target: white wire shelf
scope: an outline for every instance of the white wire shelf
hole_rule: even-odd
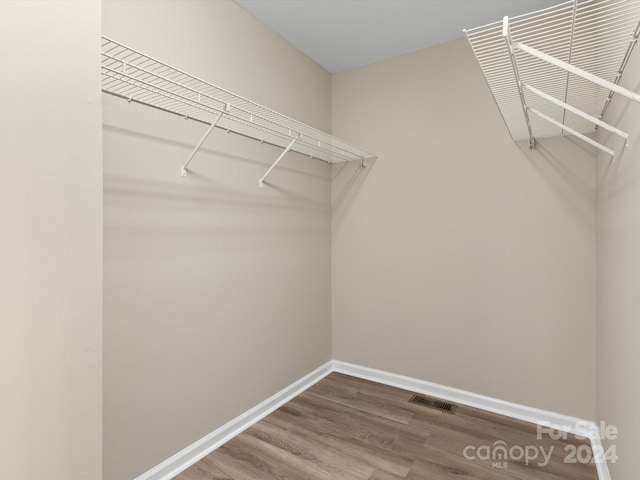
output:
[[[511,135],[514,140],[529,139],[532,147],[535,137],[559,136],[568,133],[586,134],[594,131],[596,126],[606,128],[628,139],[628,135],[602,122],[615,88],[617,93],[625,93],[618,85],[630,55],[637,41],[640,28],[640,0],[571,0],[552,7],[467,30],[465,32]],[[594,76],[605,81],[595,84]]]
[[[359,161],[366,167],[365,161],[375,159],[375,156],[344,141],[189,74],[104,36],[102,40],[102,91],[121,98],[206,124],[210,126],[201,141],[183,166],[182,174],[186,176],[187,166],[204,141],[215,127],[285,149],[280,156],[260,181],[261,186],[264,179],[288,151],[293,151],[309,157],[331,163]]]

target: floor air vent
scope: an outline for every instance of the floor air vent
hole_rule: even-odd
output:
[[[421,395],[414,395],[409,402],[419,405],[440,410],[450,413],[455,413],[456,405],[442,400],[431,398]]]

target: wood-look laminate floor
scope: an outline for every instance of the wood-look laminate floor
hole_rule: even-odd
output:
[[[339,374],[333,373],[176,477],[175,480],[438,480],[452,479],[467,480],[598,480],[594,463],[566,463],[565,459],[585,458],[590,449],[588,441],[569,436],[567,440],[552,440],[547,434],[538,440],[536,425],[460,405],[453,414],[410,403],[411,392]]]

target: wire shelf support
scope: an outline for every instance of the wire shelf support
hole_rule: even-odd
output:
[[[548,8],[470,29],[465,32],[506,125],[514,141],[528,139],[530,147],[534,147],[536,138],[569,134],[574,135],[615,158],[615,151],[585,136],[599,128],[605,129],[624,139],[625,147],[629,147],[629,134],[602,120],[614,94],[618,94],[640,104],[640,95],[618,85],[640,35],[640,0],[570,0]]]

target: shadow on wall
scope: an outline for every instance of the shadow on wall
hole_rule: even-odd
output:
[[[181,148],[185,150],[185,157],[176,159],[176,163],[180,166],[185,162],[195,146],[182,140],[175,139],[171,139],[166,136],[156,135],[139,131],[135,131],[130,128],[123,128],[107,124],[103,124],[103,130],[132,138],[150,141],[163,145]],[[226,157],[224,158],[259,166],[263,166],[265,169],[269,167],[269,163],[244,156],[239,156],[202,146],[199,150],[197,155],[201,155],[206,154]],[[325,182],[328,180],[322,175],[316,175],[299,168],[287,167],[279,163],[277,168],[282,171],[291,172]],[[273,152],[273,162],[277,157],[281,149],[267,144],[264,148],[270,148]],[[216,133],[220,134],[225,132],[217,128],[206,141],[214,143],[216,138]],[[189,169],[189,175],[193,175],[197,169],[197,157],[194,157],[193,163]],[[246,139],[232,133],[226,133],[226,134],[240,139],[249,143],[254,143],[255,140]],[[292,151],[289,156],[301,156]],[[265,180],[265,185],[270,185]],[[203,178],[207,177],[201,174]],[[306,157],[301,157],[307,160]]]
[[[607,159],[605,154],[599,158],[598,162],[606,162],[606,166],[599,171],[598,178],[598,186],[599,184],[598,196],[600,201],[605,201],[609,200],[613,197],[621,195],[628,191],[630,193],[636,190],[640,180],[640,171],[634,166],[633,162],[636,161],[626,149],[623,149],[622,154],[616,157],[615,169],[613,163]],[[630,143],[640,142],[640,134],[635,138],[630,138]],[[604,137],[605,144],[610,138]]]
[[[327,165],[292,152],[279,164],[261,189],[257,181],[282,150],[276,147],[265,145],[234,135],[227,135],[217,131],[210,137],[213,144],[217,140],[217,149],[204,148],[199,150],[190,167],[187,177],[180,177],[180,167],[194,147],[188,139],[196,133],[198,125],[168,121],[159,126],[159,130],[169,130],[171,135],[161,136],[148,132],[105,124],[105,169],[103,177],[105,222],[105,238],[132,239],[192,239],[195,243],[206,239],[235,238],[238,243],[250,245],[260,239],[279,239],[284,235],[307,242],[325,236],[330,224],[329,186],[330,181]]]
[[[112,198],[126,199],[130,202],[150,208],[184,210],[185,208],[210,210],[213,206],[217,209],[233,209],[248,208],[258,210],[282,209],[287,210],[303,210],[309,212],[326,213],[326,204],[302,196],[290,189],[265,183],[266,187],[281,194],[277,197],[230,190],[205,175],[190,171],[188,175],[197,181],[198,185],[193,182],[183,185],[167,181],[148,180],[108,174],[104,176],[104,193]]]
[[[572,219],[578,219],[580,227],[592,235],[595,219],[594,214],[597,197],[595,179],[595,149],[572,137],[537,138],[535,149],[529,149],[527,140],[515,142],[518,147],[531,165],[545,181],[554,195],[569,212]],[[574,162],[593,162],[593,175],[585,175],[585,169],[578,165],[574,165]],[[593,208],[586,209],[584,205],[589,205]]]
[[[359,162],[351,162],[343,163],[333,167],[332,174],[332,218],[334,223],[339,222],[355,198],[362,185],[368,176],[374,169],[378,158],[366,161],[366,168],[363,168]]]

